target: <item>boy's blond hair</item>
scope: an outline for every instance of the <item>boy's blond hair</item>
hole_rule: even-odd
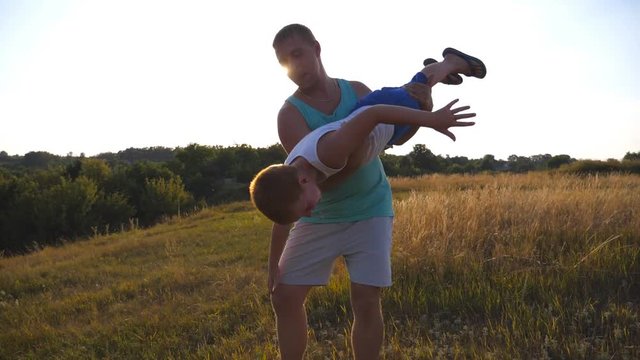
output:
[[[292,206],[300,197],[302,193],[302,189],[298,181],[298,172],[296,168],[290,165],[276,164],[267,167],[261,170],[254,178],[251,182],[249,188],[251,200],[255,207],[271,220],[276,223],[281,224],[288,224],[295,220],[292,211]]]

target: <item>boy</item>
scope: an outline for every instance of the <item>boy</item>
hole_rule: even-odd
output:
[[[283,165],[272,165],[259,172],[250,184],[251,200],[258,209],[271,220],[279,224],[290,224],[305,216],[310,216],[311,212],[320,199],[321,193],[318,184],[341,170],[348,160],[360,164],[366,164],[389,145],[393,145],[395,124],[412,126],[429,127],[446,135],[455,141],[455,136],[448,130],[452,126],[472,126],[475,122],[461,122],[457,120],[474,117],[475,113],[460,113],[471,108],[466,106],[451,109],[458,100],[454,100],[440,110],[433,112],[423,111],[395,105],[366,105],[359,108],[345,119],[325,125],[311,132],[300,141],[290,153]]]

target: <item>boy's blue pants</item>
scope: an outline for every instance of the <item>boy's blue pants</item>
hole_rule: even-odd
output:
[[[402,106],[416,109],[420,109],[420,105],[418,101],[411,96],[403,87],[384,87],[379,90],[374,91],[359,100],[353,110],[357,109],[363,106],[381,104]],[[412,127],[408,125],[395,125],[394,133],[388,144],[392,144]],[[423,73],[419,72],[411,79],[410,83],[427,83],[427,78]]]

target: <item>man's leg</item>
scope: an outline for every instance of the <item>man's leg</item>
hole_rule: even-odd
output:
[[[355,359],[379,359],[384,336],[384,326],[381,305],[381,289],[392,285],[391,262],[391,252],[393,217],[376,217],[354,223],[346,232],[349,237],[345,243],[347,247],[344,257],[351,281],[351,303],[354,315],[351,339]]]
[[[276,315],[276,319],[277,333],[281,359],[285,360],[294,359],[302,359],[307,345],[307,321],[304,303],[311,286],[306,286],[278,284],[272,294],[271,299],[272,305]]]
[[[355,359],[378,359],[379,357],[384,335],[384,326],[383,317],[381,309],[381,288],[377,287],[359,284],[351,282],[351,301],[354,317],[351,340]]]

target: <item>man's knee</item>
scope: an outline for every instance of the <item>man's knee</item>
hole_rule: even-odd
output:
[[[370,316],[381,312],[381,303],[380,305],[381,295],[381,289],[377,287],[356,284],[352,284],[351,301],[355,317],[361,314],[364,316]]]
[[[271,295],[271,303],[274,310],[277,314],[280,314],[298,310],[303,306],[309,287],[303,286],[279,285]]]

